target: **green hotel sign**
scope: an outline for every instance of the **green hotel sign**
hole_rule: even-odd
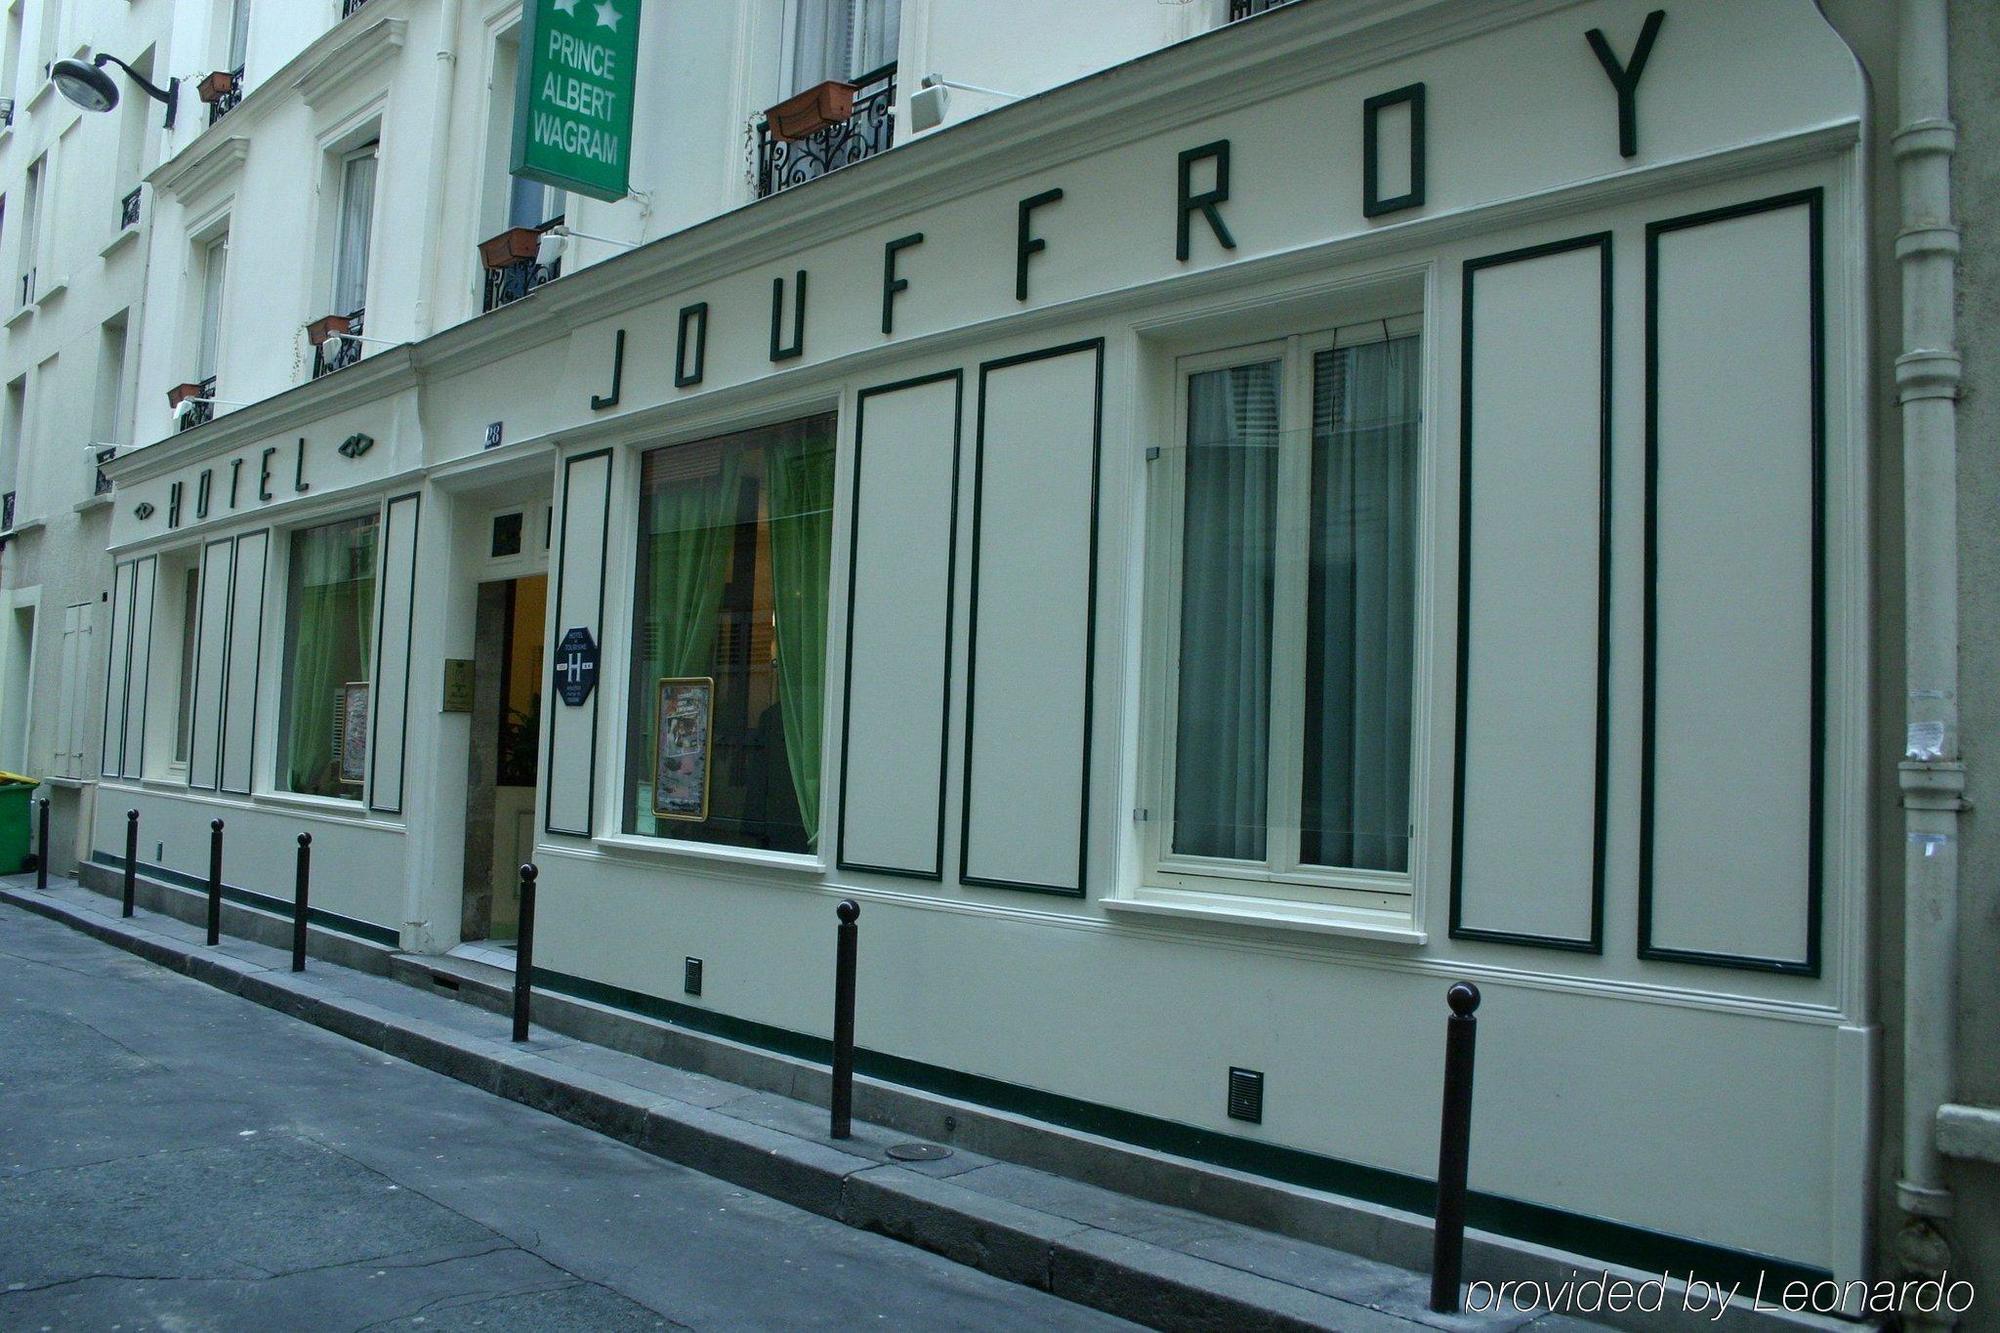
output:
[[[511,162],[513,174],[612,202],[627,196],[641,0],[528,0],[524,7]]]

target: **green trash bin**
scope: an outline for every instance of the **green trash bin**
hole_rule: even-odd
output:
[[[0,873],[15,873],[31,868],[30,848],[31,844],[32,794],[40,784],[38,780],[24,775],[0,772]]]

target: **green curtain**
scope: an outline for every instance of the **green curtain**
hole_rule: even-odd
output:
[[[741,461],[735,450],[722,451],[717,472],[705,478],[670,482],[646,497],[647,589],[641,679],[636,684],[641,764],[645,782],[650,785],[656,722],[656,689],[659,678],[708,675],[712,666],[717,617],[735,526],[740,491]],[[649,799],[635,812],[641,831],[653,831],[654,820]]]
[[[780,708],[791,777],[808,844],[816,848],[819,826],[822,723],[824,704],[831,528],[834,486],[832,440],[825,428],[809,428],[776,442],[768,455],[771,496],[769,522]]]
[[[341,794],[334,720],[339,689],[348,681],[371,679],[376,521],[372,518],[300,531],[293,535],[290,579],[290,629],[286,755],[289,790],[306,793]]]

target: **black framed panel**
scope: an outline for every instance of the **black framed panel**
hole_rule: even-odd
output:
[[[401,631],[402,699],[393,722],[396,750],[391,800],[381,799],[385,774],[381,764],[381,739],[390,720],[387,710],[377,707],[371,726],[376,730],[369,757],[368,808],[374,812],[394,815],[402,813],[404,787],[407,774],[407,735],[419,548],[421,529],[421,493],[412,492],[388,498],[383,510],[382,536],[378,545],[381,576],[378,584],[375,651],[376,675],[394,669],[383,650],[392,628]],[[399,511],[407,511],[409,554],[407,568],[392,568],[389,564],[398,539]],[[399,627],[390,621],[391,580],[399,580],[407,589],[407,603]]]
[[[223,688],[220,708],[216,791],[247,796],[253,786],[255,762],[255,739],[262,691],[261,658],[265,607],[268,597],[267,575],[271,540],[269,529],[237,535],[229,555],[228,646],[222,666]],[[248,698],[250,740],[240,765],[235,768],[241,779],[233,782],[228,745],[230,708],[235,695],[235,659],[239,603],[247,586],[254,598],[255,619],[246,625],[246,639],[254,647],[249,678],[243,691]],[[245,569],[245,552],[253,542],[257,544],[254,570]]]
[[[1460,466],[1455,748],[1449,934],[1452,938],[1600,954],[1603,946],[1609,751],[1609,680],[1612,512],[1613,239],[1610,232],[1600,232],[1471,259],[1463,265],[1460,406]],[[1588,933],[1579,937],[1465,925],[1463,895],[1473,569],[1473,505],[1475,501],[1474,376],[1476,281],[1478,274],[1507,266],[1589,250],[1598,252],[1597,568],[1595,653],[1594,750],[1592,761],[1592,855]]]
[[[564,459],[560,508],[556,521],[563,538],[559,546],[550,620],[558,637],[565,631],[565,594],[571,560],[578,555],[597,562],[597,588],[591,630],[602,646],[611,495],[615,478],[615,455],[608,447]],[[563,705],[550,709],[545,761],[542,774],[545,831],[550,834],[590,838],[595,827],[595,792],[598,779],[599,711],[600,690],[595,690],[580,708],[588,710],[588,764],[585,776],[584,818],[579,825],[559,822],[556,810],[556,735]],[[579,465],[603,459],[605,476],[601,496],[595,501],[600,527],[594,551],[573,552],[571,534],[575,500],[572,476]]]
[[[963,405],[963,371],[955,369],[861,389],[857,395],[850,524],[848,603],[842,705],[842,732],[836,862],[837,868],[934,881],[943,879],[954,633],[960,466]],[[944,582],[944,641],[941,708],[937,736],[938,773],[935,839],[931,863],[921,866],[888,865],[852,860],[847,856],[855,628],[861,610],[857,594],[862,520],[867,408],[872,399],[948,381],[953,389],[948,535]]]
[[[1816,187],[1648,223],[1646,234],[1644,594],[1643,616],[1641,767],[1637,953],[1643,959],[1816,977],[1822,968],[1826,672],[1825,483],[1826,377],[1823,189]],[[1672,946],[1658,940],[1655,926],[1658,723],[1659,574],[1660,364],[1660,241],[1667,235],[1793,209],[1804,210],[1807,234],[1806,272],[1808,321],[1810,576],[1806,864],[1805,871],[1805,946],[1802,957],[1790,958]]]
[[[981,363],[975,446],[969,589],[966,698],[962,748],[959,877],[962,884],[1079,897],[1087,892],[1097,590],[1097,566],[1105,340],[1097,337]],[[1088,537],[1085,555],[1084,637],[1081,726],[1081,763],[1075,885],[1032,882],[979,873],[970,865],[970,856],[977,700],[982,533],[990,377],[997,372],[1039,361],[1052,360],[1085,353],[1093,356]]]
[[[122,776],[125,739],[125,707],[124,686],[129,677],[129,648],[132,592],[136,579],[135,561],[116,562],[110,603],[111,618],[106,637],[107,666],[100,762],[100,776],[117,780]],[[120,633],[122,625],[126,642],[121,646]],[[115,697],[117,704],[114,730],[113,701]]]
[[[1419,82],[1367,98],[1363,105],[1363,216],[1368,219],[1423,206],[1426,195],[1426,86]],[[1408,188],[1404,194],[1385,198],[1380,194],[1380,115],[1386,108],[1408,106],[1409,124]]]

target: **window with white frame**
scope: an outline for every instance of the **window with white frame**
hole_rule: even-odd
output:
[[[379,143],[374,142],[342,155],[339,162],[339,209],[336,221],[332,291],[332,312],[351,316],[365,307],[375,199]]]
[[[896,61],[900,29],[901,0],[794,0],[789,9],[786,82],[791,92],[801,91],[829,80],[850,80]]]
[[[1327,890],[1409,893],[1420,467],[1420,320],[1413,316],[1185,358],[1177,366],[1176,448],[1163,450],[1154,473],[1152,518],[1150,815],[1145,827],[1149,884],[1311,898]]]
[[[228,236],[225,232],[200,245],[198,261],[200,280],[196,350],[195,379],[208,381],[217,375],[223,314],[223,301],[227,270]]]
[[[227,25],[224,31],[224,70],[241,71],[246,63],[251,0],[230,0],[227,6]]]
[[[36,276],[46,181],[47,157],[45,153],[31,163],[25,176],[18,244],[18,263],[17,308],[31,304],[37,296]]]

